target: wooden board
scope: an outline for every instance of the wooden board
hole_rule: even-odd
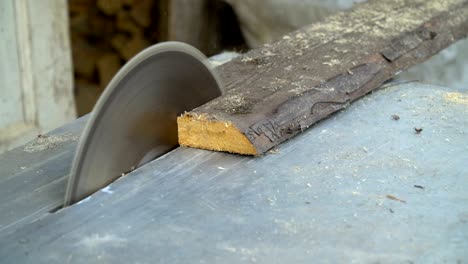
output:
[[[468,1],[464,0],[441,1],[437,0],[391,0],[389,1],[371,1],[358,5],[350,11],[343,12],[328,18],[323,22],[305,27],[284,37],[281,41],[249,52],[243,56],[221,66],[218,69],[228,91],[224,95],[178,118],[179,143],[185,146],[250,155],[259,155],[303,131],[318,121],[347,106],[351,102],[376,88],[399,72],[425,60],[457,40],[466,36],[468,32]]]

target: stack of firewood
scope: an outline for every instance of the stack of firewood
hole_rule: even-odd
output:
[[[225,49],[242,51],[245,47],[237,19],[232,9],[225,1],[217,0],[69,0],[71,39],[75,79],[75,99],[78,115],[83,115],[91,111],[97,99],[112,78],[122,66],[128,60],[145,48],[160,41],[173,40],[185,42],[199,49],[208,56],[218,53]]]
[[[82,115],[90,111],[98,96],[123,64],[140,51],[153,43],[158,42],[158,31],[156,17],[157,10],[156,1],[152,0],[69,0],[71,41],[74,67],[76,97],[78,114]]]

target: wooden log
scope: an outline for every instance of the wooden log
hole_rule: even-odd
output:
[[[97,69],[99,78],[99,82],[100,86],[101,86],[103,90],[121,67],[121,63],[120,58],[117,54],[113,53],[107,53],[103,55],[97,60]]]
[[[91,80],[95,72],[96,66],[96,62],[97,58],[100,54],[100,50],[95,46],[91,45],[86,41],[85,37],[80,34],[75,34],[71,33],[71,39],[73,44],[72,49],[72,55],[74,66],[74,71],[77,75]]]
[[[76,109],[78,116],[82,116],[91,112],[96,102],[103,90],[96,84],[89,81],[85,79],[77,79],[75,82],[75,95]]]
[[[135,3],[133,7],[130,12],[130,15],[134,21],[140,25],[142,27],[146,28],[150,26],[152,21],[152,10],[154,3],[152,0],[140,0],[139,2]]]
[[[74,0],[72,1],[68,1],[68,8],[71,16],[88,12],[90,8],[92,8],[94,5],[95,0]]]
[[[122,58],[123,58],[122,52],[124,49],[130,38],[130,37],[123,33],[117,33],[111,38],[110,42],[112,47],[117,51],[118,51]]]
[[[149,41],[141,34],[136,34],[131,37],[129,41],[121,51],[121,53],[124,59],[128,61],[129,60],[135,55],[139,52],[146,48],[150,45]]]
[[[97,0],[96,6],[97,4],[97,6],[101,11],[107,15],[114,15],[120,10],[123,3],[123,1],[121,0]]]
[[[116,20],[116,26],[118,30],[122,32],[126,32],[132,34],[142,34],[143,30],[132,18],[129,11],[122,10],[117,13]]]
[[[136,34],[129,36],[124,35],[126,34],[116,34],[111,40],[111,45],[118,53],[123,60],[127,61],[139,52],[149,46],[150,42],[145,38],[143,34]]]
[[[103,15],[96,9],[92,9],[88,11],[80,13],[75,15],[70,18],[70,27],[73,33],[78,33],[96,38],[108,38],[114,33],[115,29],[114,21]]]
[[[221,66],[217,69],[226,88],[227,92],[222,96],[178,118],[178,127],[179,143],[185,146],[250,155],[259,155],[306,129],[316,122],[345,107],[351,102],[376,88],[399,72],[424,61],[457,40],[467,36],[468,30],[468,0],[398,0],[372,1],[356,5],[352,9],[330,17],[321,23],[310,25],[288,35],[278,42],[253,50],[238,58]]]

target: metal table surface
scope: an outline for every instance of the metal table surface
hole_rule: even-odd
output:
[[[255,158],[180,147],[120,179],[76,205],[55,212],[62,198],[74,148],[84,120],[79,120],[56,131],[46,137],[0,156],[0,263],[306,263],[467,263],[468,257],[468,93],[417,83],[407,83],[384,88],[357,101],[344,110],[323,121],[264,156]],[[418,135],[413,128],[424,128]],[[397,115],[401,118],[395,121],[391,115]]]

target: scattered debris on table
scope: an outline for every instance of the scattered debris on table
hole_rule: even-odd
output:
[[[406,201],[397,197],[393,195],[388,194],[387,196],[386,194],[386,198],[390,199],[391,200],[398,201],[402,203],[406,203]]]
[[[47,135],[39,134],[36,140],[26,145],[23,150],[26,152],[31,153],[48,149],[50,149],[54,148],[61,143],[64,142],[71,140],[75,141],[78,140],[78,137],[71,134],[54,135],[50,136]]]

